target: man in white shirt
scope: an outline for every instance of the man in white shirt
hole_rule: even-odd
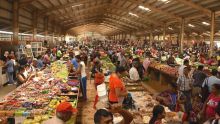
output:
[[[81,75],[80,84],[81,86],[80,87],[83,95],[83,99],[86,100],[87,100],[87,80],[86,67],[84,62],[81,56],[79,55],[76,56],[77,60],[78,64],[79,62],[79,66],[77,72],[77,73]]]
[[[178,90],[180,94],[180,96],[184,96],[187,101],[184,102],[184,106],[185,112],[190,112],[192,109],[191,99],[192,89],[193,80],[190,76],[189,74],[191,70],[189,67],[184,67],[183,70],[183,75],[180,76],[180,74],[177,81]]]
[[[130,78],[132,81],[136,81],[140,80],[140,78],[137,70],[138,64],[137,62],[133,62],[133,66],[132,67],[129,71]]]
[[[205,79],[202,85],[203,88],[207,83],[209,90],[210,93],[213,85],[214,84],[220,84],[220,79],[218,78],[217,77],[218,71],[215,69],[213,69],[212,72],[212,76],[209,77]]]
[[[187,58],[185,61],[184,59],[183,65],[180,66],[178,72],[179,76],[183,76],[184,70],[185,67],[189,66],[189,60]]]

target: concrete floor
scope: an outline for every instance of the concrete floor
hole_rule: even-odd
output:
[[[88,80],[87,83],[87,101],[85,101],[79,100],[78,103],[78,107],[77,120],[77,124],[92,124],[94,123],[93,119],[94,121],[94,113],[97,111],[93,108],[94,100],[96,95],[96,91],[94,86],[93,81]]]
[[[81,100],[79,100],[78,107],[77,124],[87,124],[94,123],[93,120],[94,113],[97,111],[94,109],[93,108],[94,100],[96,93],[95,87],[94,86],[93,81],[92,79],[91,83],[89,79],[87,82],[87,90],[88,100],[86,102]],[[145,88],[154,95],[169,88],[169,86],[165,84],[166,85],[159,83],[159,81],[151,79],[147,82],[144,82]],[[8,85],[10,86],[0,87],[0,100],[6,95],[10,92],[14,90],[17,87],[14,85]]]
[[[4,99],[4,95],[5,96],[16,88],[16,85],[8,85],[4,87],[2,85],[0,88],[0,101],[3,97]]]

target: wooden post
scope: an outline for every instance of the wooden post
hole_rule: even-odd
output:
[[[18,0],[13,0],[13,39],[12,44],[14,45],[18,45],[19,43],[18,35],[19,31],[19,13]]]
[[[52,36],[53,37],[52,44],[54,45],[58,45],[54,42],[57,42],[55,41],[56,29],[57,29],[56,26],[55,20],[53,20],[52,25],[53,23],[52,28],[52,33],[53,31]]]
[[[184,17],[181,21],[181,26],[180,39],[180,52],[183,53],[183,48],[184,34],[184,28],[185,24],[185,20]]]
[[[152,47],[153,38],[153,34],[151,30],[150,32],[150,47]]]
[[[47,40],[48,32],[48,17],[45,17],[44,20],[44,37],[45,35],[44,39]]]
[[[210,52],[209,56],[211,57],[213,55],[214,45],[214,41],[215,27],[214,29],[215,25],[215,12],[212,12],[211,15],[211,25],[210,38]]]
[[[32,38],[33,42],[35,42],[37,41],[37,36],[36,38],[37,32],[37,28],[38,18],[38,14],[37,10],[34,10],[33,14],[32,27],[33,25],[32,29],[33,33],[32,31],[33,35],[33,40]]]
[[[163,42],[165,42],[166,32],[166,24],[164,24],[163,31]]]

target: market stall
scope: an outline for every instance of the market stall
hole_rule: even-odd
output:
[[[172,67],[168,65],[159,63],[160,62],[153,61],[149,66],[149,70],[148,70],[151,77],[152,78],[157,80],[162,84],[173,83],[177,80],[178,74],[178,67]]]
[[[140,83],[130,83],[126,82],[125,84],[126,88],[131,95],[134,101],[134,107],[127,110],[132,114],[134,118],[134,122],[137,123],[143,124],[147,124],[152,116],[152,111],[154,106],[159,104],[159,103],[153,96],[144,86],[143,83],[139,82]],[[176,124],[181,123],[184,112],[174,112],[170,111],[167,107],[165,107],[166,117],[167,118],[163,119],[163,124]],[[150,66],[150,68],[155,69],[151,71],[155,71],[157,70],[160,74],[161,72],[161,77],[167,75],[172,77],[174,79],[177,73],[175,70],[176,73],[169,73],[168,71],[174,71],[174,69],[172,70],[167,66],[165,65],[161,65],[160,67],[159,63],[152,63]],[[107,72],[115,68],[114,64],[113,64],[108,56],[102,54],[101,61],[103,64],[103,69],[107,71],[104,72]],[[106,80],[107,82],[109,81],[107,80]]]
[[[16,123],[33,124],[37,124],[49,119],[55,115],[55,109],[57,105],[61,102],[66,101],[70,102],[74,108],[77,108],[78,97],[79,91],[79,83],[76,79],[74,80],[68,80],[68,73],[67,69],[66,64],[60,61],[52,63],[51,67],[48,67],[42,71],[35,73],[35,77],[18,87],[13,91],[4,97],[4,98],[0,103],[0,118],[3,124],[9,118]],[[73,118],[67,123],[71,124],[75,123],[76,119],[76,113],[74,113]]]
[[[148,124],[149,121],[152,116],[152,111],[154,106],[159,104],[152,96],[149,92],[145,91],[146,92],[133,92],[131,93],[134,101],[135,107],[135,109],[130,110],[134,117],[134,121],[135,123]],[[166,117],[162,121],[163,124],[178,124],[182,122],[183,113],[181,112],[172,112],[166,107],[165,106]]]
[[[160,82],[163,86],[164,83],[165,85],[171,83],[175,83],[177,81],[178,75],[178,70],[180,66],[178,65],[177,65],[173,67],[170,66],[166,64],[161,63],[157,61],[152,61],[149,66],[148,72],[149,72],[151,78]],[[191,63],[192,71],[192,73],[195,69],[196,70],[199,65],[204,65],[204,67],[205,67],[203,71],[209,76],[211,75],[211,71],[212,69],[216,69],[219,67],[215,66],[211,66],[197,62],[193,62],[195,63]]]

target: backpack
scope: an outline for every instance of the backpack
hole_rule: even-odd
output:
[[[128,96],[124,98],[123,104],[122,102],[124,108],[127,109],[135,109],[134,101],[130,93],[128,93]]]
[[[208,97],[210,93],[209,91],[208,82],[208,78],[206,78],[204,83],[205,83],[203,87],[202,88],[201,94],[202,96],[202,103],[204,103]]]

